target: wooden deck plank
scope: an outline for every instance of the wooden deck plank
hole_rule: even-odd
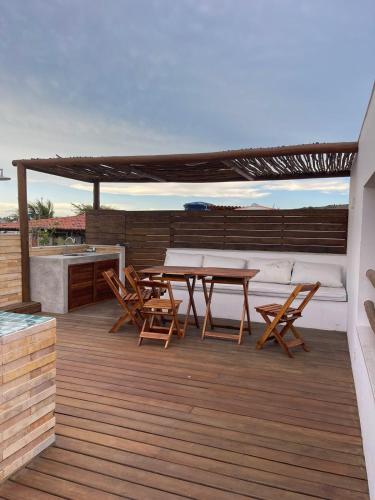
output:
[[[260,352],[253,347],[263,327],[254,324],[254,333],[240,346],[219,340],[200,341],[199,332],[191,327],[184,340],[174,338],[168,351],[153,341],[145,341],[142,347],[137,347],[137,335],[129,325],[115,334],[107,333],[118,308],[110,302],[58,317],[57,410],[57,442],[0,488],[1,498],[115,498],[165,499],[172,498],[232,499],[243,498],[288,499],[316,498],[367,499],[368,495],[355,393],[345,335],[338,332],[305,331],[304,335],[311,349],[309,353],[296,350],[296,357],[290,361],[276,346],[270,345]]]

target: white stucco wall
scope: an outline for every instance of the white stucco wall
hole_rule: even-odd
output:
[[[370,328],[363,304],[366,299],[372,299],[375,303],[375,290],[365,276],[366,270],[370,268],[375,269],[375,95],[373,91],[359,138],[359,150],[356,162],[353,168],[351,178],[349,215],[347,285],[348,295],[348,338],[354,378],[357,395],[370,493],[371,498],[375,499],[375,334]]]

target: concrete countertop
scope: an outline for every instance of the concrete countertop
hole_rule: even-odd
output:
[[[115,259],[119,259],[120,254],[116,252],[106,253],[87,252],[79,255],[63,255],[65,254],[42,256],[31,256],[30,259],[33,260],[41,260],[65,262],[66,264],[87,263],[96,261],[100,260]]]

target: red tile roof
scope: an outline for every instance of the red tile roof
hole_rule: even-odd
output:
[[[29,222],[29,227],[32,228],[44,229],[48,229],[75,230],[85,230],[86,224],[86,218],[85,214],[79,214],[81,215],[72,216],[49,218],[45,219],[31,220]],[[18,220],[13,222],[6,222],[0,223],[0,230],[2,229],[19,230],[19,224]]]

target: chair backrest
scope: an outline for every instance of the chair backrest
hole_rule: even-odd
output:
[[[123,306],[124,299],[129,292],[119,278],[114,269],[110,269],[102,273],[105,280],[113,292],[119,303]]]
[[[301,293],[305,292],[309,292],[301,303],[296,309],[301,313],[315,294],[321,285],[320,281],[315,283],[316,284],[299,284],[297,285],[292,293],[296,293],[296,297]]]
[[[141,292],[146,288],[152,289],[152,293],[153,297],[160,297],[164,291],[167,291],[173,308],[174,310],[175,306],[174,299],[171,285],[168,280],[163,280],[163,278],[159,278],[158,280],[144,279],[136,280],[136,287],[138,295],[139,300],[142,306],[144,305],[144,294]]]
[[[288,309],[301,293],[308,291],[309,292],[299,306],[295,308],[294,315],[301,315],[303,310],[316,292],[320,286],[320,282],[313,284],[297,284],[296,286],[278,313],[275,317],[272,323],[276,325],[283,316],[287,311]]]
[[[129,283],[134,292],[138,291],[137,290],[137,286],[136,282],[140,280],[141,279],[139,275],[132,265],[130,265],[124,268],[124,272],[126,279]]]

